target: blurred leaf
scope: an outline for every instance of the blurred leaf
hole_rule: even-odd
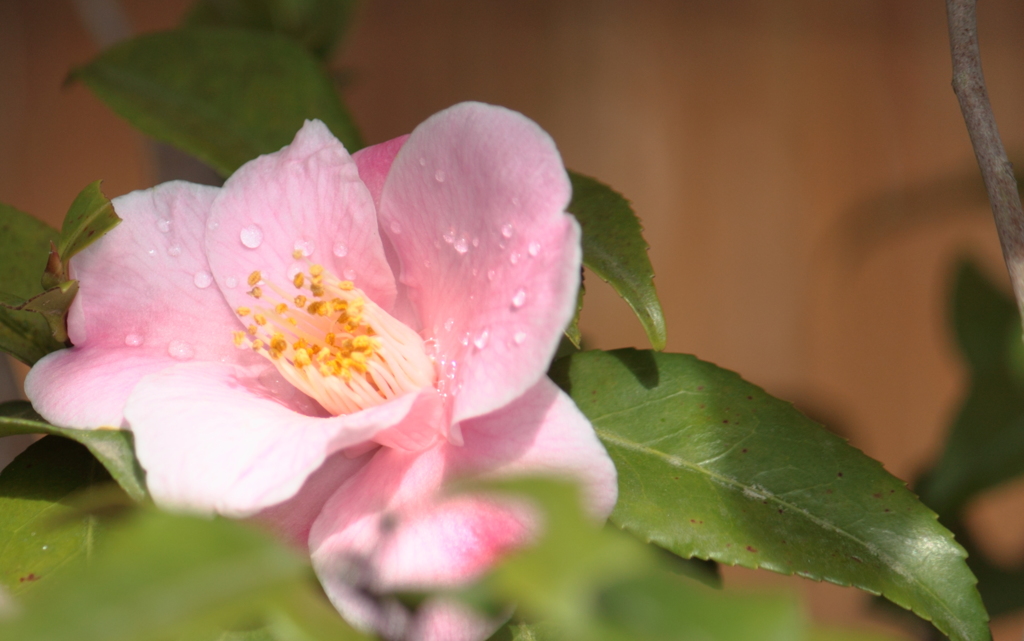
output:
[[[48,423],[34,411],[28,402],[20,401],[13,401],[0,404],[0,437],[21,434],[49,434],[73,440],[85,446],[133,500],[141,502],[147,495],[144,482],[144,473],[139,466],[134,454],[132,434],[127,431],[112,429],[83,430],[57,427]]]
[[[582,338],[579,327],[580,315],[583,307],[585,291],[583,279],[581,274],[580,286],[577,295],[577,303],[575,313],[569,325],[564,331],[565,336],[577,350],[581,348],[582,344]]]
[[[621,195],[595,179],[569,171],[573,191],[572,200],[567,210],[578,219],[582,232],[583,263],[602,279],[610,283],[618,294],[631,306],[642,324],[653,347],[657,350],[664,349],[666,342],[665,321],[653,282],[654,274],[647,254],[648,246],[642,235],[642,228],[629,202]]]
[[[74,560],[92,554],[97,525],[95,516],[74,517],[75,509],[66,503],[69,497],[97,483],[110,479],[85,447],[68,439],[45,437],[25,450],[0,473],[0,586],[17,594],[49,582]],[[0,638],[20,639],[21,637],[0,634]],[[58,525],[60,519],[68,519],[64,524]]]
[[[195,27],[142,36],[108,49],[89,64],[74,71],[71,77],[87,84],[109,107],[148,135],[193,154],[225,176],[258,155],[273,152],[290,143],[306,119],[321,119],[352,153],[363,145],[348,113],[340,101],[331,82],[312,55],[290,39],[280,35],[228,28]]]
[[[320,59],[326,60],[352,23],[355,4],[355,0],[199,0],[186,17],[184,25],[191,26],[233,27],[277,33],[292,38]]]
[[[660,570],[649,547],[614,530],[596,530],[581,513],[578,497],[570,485],[535,479],[501,484],[502,490],[527,496],[542,509],[544,532],[537,544],[500,564],[476,588],[504,601],[519,603],[518,616],[545,622],[540,624],[511,623],[494,638],[524,641],[652,641],[684,639],[715,641],[794,641],[802,638],[804,621],[794,599],[731,594],[708,589],[689,580]]]
[[[618,469],[620,496],[611,522],[684,557],[697,557],[854,586],[881,595],[931,621],[957,641],[988,640],[987,617],[961,549],[926,507],[877,463],[800,414],[788,403],[776,399],[732,373],[690,356],[630,350],[580,353],[554,364],[551,373],[593,423]]]
[[[900,641],[900,638],[874,633],[843,629],[820,628],[811,630],[807,637],[807,641]]]
[[[12,207],[0,203],[0,300],[24,300],[42,292],[40,279],[47,262],[50,244],[58,238],[58,233],[47,225]],[[51,336],[46,320],[37,314],[0,307],[0,350],[10,354],[30,366],[46,354],[64,347]]]
[[[66,320],[68,310],[78,292],[79,285],[77,280],[70,280],[25,300],[0,293],[0,309],[10,312],[34,312],[42,318],[48,327],[49,333],[55,341],[63,347],[62,343],[68,339]]]
[[[81,191],[73,202],[65,217],[57,244],[57,249],[66,275],[68,261],[75,255],[97,240],[121,222],[110,201],[100,190],[101,181],[96,181]]]
[[[959,345],[971,372],[968,392],[951,427],[950,434],[940,460],[916,488],[923,501],[944,516],[954,517],[967,501],[977,493],[1024,473],[1024,370],[1018,361],[1024,348],[1020,335],[1020,322],[1014,299],[989,282],[977,267],[966,261],[961,261],[957,268],[951,308],[953,323]]]
[[[59,580],[41,585],[23,598],[21,615],[0,625],[0,637],[25,641],[138,641],[172,638],[255,617],[265,611],[287,611],[297,599],[309,570],[303,559],[265,534],[242,524],[219,519],[212,520],[175,516],[146,510],[109,529],[88,566],[79,565],[65,572]],[[307,638],[318,641],[360,639],[335,615],[329,636],[316,626],[306,627]],[[278,636],[279,641],[303,638]]]

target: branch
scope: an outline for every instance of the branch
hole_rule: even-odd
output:
[[[959,102],[990,202],[1004,258],[1021,315],[1024,320],[1024,215],[1016,181],[999,134],[989,100],[982,70],[977,35],[976,0],[947,0],[947,13],[953,69],[952,85]]]

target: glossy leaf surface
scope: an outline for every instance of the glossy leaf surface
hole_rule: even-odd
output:
[[[131,498],[137,501],[143,500],[146,496],[143,472],[135,459],[132,436],[130,432],[119,430],[83,430],[63,428],[51,425],[34,411],[29,403],[24,401],[13,401],[0,404],[0,437],[21,434],[46,434],[58,436],[75,441],[84,445]]]
[[[553,365],[553,375],[592,422],[615,462],[619,476],[620,497],[612,522],[683,557],[697,557],[854,586],[881,595],[929,620],[956,641],[981,641],[989,638],[986,615],[961,549],[928,508],[877,463],[800,414],[788,403],[776,399],[733,373],[687,355],[622,350],[576,354]]]
[[[75,509],[67,504],[68,499],[96,483],[109,479],[103,468],[84,446],[69,440],[55,437],[46,437],[33,444],[23,452],[0,473],[0,585],[17,595],[49,581],[77,559],[89,556],[93,551],[98,523],[92,516],[74,517]]]
[[[573,192],[572,200],[567,210],[579,220],[582,230],[583,264],[601,278],[610,283],[632,308],[643,326],[653,347],[658,350],[664,349],[666,342],[665,321],[653,282],[654,275],[647,252],[648,246],[642,235],[640,223],[628,200],[609,187],[592,178],[569,171]]]

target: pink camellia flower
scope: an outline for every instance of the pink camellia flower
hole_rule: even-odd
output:
[[[580,268],[579,227],[565,211],[571,193],[568,178],[552,140],[529,119],[502,108],[466,102],[432,116],[410,135],[350,155],[320,121],[308,121],[289,146],[243,165],[220,189],[176,181],[114,199],[122,224],[72,260],[72,274],[81,284],[67,324],[74,347],[49,355],[30,371],[25,391],[46,420],[65,427],[131,429],[153,500],[166,507],[262,519],[311,551],[315,568],[333,602],[352,622],[392,639],[485,639],[496,624],[443,599],[426,603],[415,615],[381,595],[394,591],[459,585],[479,575],[504,553],[527,542],[536,532],[527,510],[480,496],[449,496],[442,490],[455,478],[553,472],[582,480],[590,512],[602,520],[616,502],[615,470],[587,420],[544,373],[574,310]]]

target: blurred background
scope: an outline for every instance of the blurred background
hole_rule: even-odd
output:
[[[331,65],[344,96],[369,144],[407,133],[430,114],[461,100],[478,100],[518,109],[553,135],[569,168],[604,180],[632,200],[645,228],[669,331],[668,351],[692,353],[732,370],[796,405],[909,482],[935,460],[967,376],[946,318],[954,260],[971,255],[997,283],[1006,284],[999,247],[968,139],[952,89],[944,5],[934,0],[521,0],[365,0]],[[178,25],[191,0],[0,0],[0,200],[57,226],[77,192],[97,178],[110,198],[176,177],[213,182],[216,175],[176,152],[148,140],[80,85],[63,86],[67,72],[121,38]],[[990,98],[1011,159],[1024,157],[1024,3],[988,0],[979,8],[979,31]],[[856,590],[726,567],[726,584],[799,590],[815,620],[911,637]],[[988,492],[970,508],[967,523],[988,555],[1006,568],[1024,566],[1024,484],[1011,483]],[[641,326],[612,289],[590,275],[581,329],[590,347],[648,346]],[[1021,640],[1024,616],[996,620],[996,641]],[[26,369],[15,363],[12,380],[0,367],[0,389],[14,395]]]

